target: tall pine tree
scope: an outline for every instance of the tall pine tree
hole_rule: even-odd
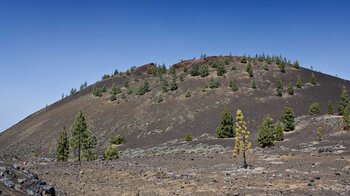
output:
[[[343,115],[346,107],[347,107],[350,102],[349,99],[348,93],[345,86],[344,85],[341,92],[340,101],[338,107],[339,115]]]
[[[220,124],[216,131],[217,133],[218,138],[230,138],[234,136],[233,125],[233,117],[231,113],[229,112],[227,108],[224,108],[226,109],[222,112],[221,117]]]
[[[69,150],[69,143],[67,133],[64,126],[62,131],[59,133],[59,137],[57,138],[56,147],[56,157],[57,161],[62,161],[64,162],[68,160]]]
[[[72,126],[71,133],[72,136],[70,140],[70,144],[72,148],[76,153],[79,162],[81,159],[81,153],[84,143],[87,139],[88,138],[87,129],[87,125],[85,121],[85,118],[81,110],[77,115],[75,121],[74,121]]]

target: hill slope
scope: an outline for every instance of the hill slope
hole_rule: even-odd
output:
[[[130,74],[124,73],[98,82],[88,87],[33,114],[7,130],[0,134],[0,153],[4,156],[30,157],[32,152],[41,156],[53,157],[55,149],[55,140],[60,130],[64,127],[69,128],[74,120],[75,116],[80,110],[84,112],[87,120],[93,128],[99,142],[98,147],[99,152],[105,148],[111,135],[118,134],[125,136],[127,142],[121,146],[122,150],[130,148],[147,148],[166,144],[179,144],[187,133],[192,134],[196,139],[195,143],[219,144],[232,146],[232,140],[216,139],[216,127],[218,126],[221,112],[227,107],[233,114],[238,109],[242,110],[245,115],[249,129],[255,135],[259,124],[264,116],[268,114],[274,119],[279,119],[283,109],[287,104],[292,107],[297,116],[307,114],[310,103],[317,102],[321,103],[321,113],[325,113],[328,101],[332,101],[336,108],[342,86],[349,86],[350,82],[314,71],[318,84],[314,85],[309,84],[310,78],[313,71],[304,68],[296,69],[288,63],[286,67],[286,73],[282,73],[275,62],[269,65],[269,71],[263,69],[263,62],[257,60],[253,62],[254,77],[250,78],[246,71],[247,63],[241,63],[241,57],[210,57],[202,59],[184,61],[174,65],[178,84],[178,90],[163,93],[161,87],[162,82],[159,78],[146,73],[155,64],[148,64],[132,70]],[[209,65],[209,76],[205,77],[197,76],[191,76],[190,71],[192,64]],[[289,82],[295,84],[297,76],[300,76],[304,84],[302,89],[295,88],[295,95],[288,95],[287,86]],[[146,77],[149,82],[151,91],[143,95],[136,95],[135,91],[143,82]],[[109,90],[113,84],[120,86],[122,91],[114,102],[110,101]],[[275,96],[275,85],[279,77],[284,83],[283,97]],[[227,72],[224,76],[217,76],[216,69],[210,65],[223,62]],[[92,95],[93,88],[105,86],[108,90],[102,97],[96,97]],[[218,80],[221,84],[219,88],[205,88],[211,79]],[[230,80],[236,80],[239,87],[238,92],[233,92],[229,86]],[[166,74],[169,84],[172,80],[172,74]],[[257,89],[251,88],[251,84],[254,79],[256,83]],[[124,87],[125,80],[129,81],[129,87]],[[191,92],[190,98],[185,96],[186,92]],[[188,68],[187,72],[183,71],[184,67]],[[234,66],[236,70],[230,70]],[[131,90],[135,93],[130,94]]]

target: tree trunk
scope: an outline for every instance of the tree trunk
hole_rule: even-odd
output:
[[[244,149],[243,154],[243,166],[246,170],[247,168],[246,155],[246,151]]]

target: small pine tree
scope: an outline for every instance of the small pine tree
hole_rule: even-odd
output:
[[[298,88],[302,88],[302,81],[300,76],[298,74],[296,82],[296,87]]]
[[[298,60],[295,60],[293,64],[293,65],[295,69],[299,69],[300,68]]]
[[[320,104],[318,103],[312,103],[309,108],[309,115],[315,115],[320,113]]]
[[[285,73],[286,72],[285,68],[285,64],[282,60],[279,65],[279,66],[281,73]]]
[[[294,93],[294,89],[292,83],[290,82],[288,86],[288,93],[289,95],[293,95]]]
[[[338,107],[339,115],[343,115],[346,107],[348,106],[350,102],[347,90],[345,86],[343,86],[340,97],[340,99]]]
[[[220,86],[220,82],[218,80],[214,80],[212,77],[209,82],[209,86],[208,84],[209,88],[218,88]]]
[[[202,78],[203,77],[207,77],[209,74],[209,69],[208,65],[204,64],[206,65],[201,66],[199,70],[199,72]]]
[[[271,146],[273,146],[274,138],[274,134],[273,119],[268,116],[264,118],[262,123],[259,129],[259,132],[257,141],[259,146],[263,148]]]
[[[278,141],[283,141],[284,139],[284,130],[281,122],[279,120],[275,125],[275,131],[274,129],[275,133],[275,140]]]
[[[67,133],[64,127],[63,130],[59,133],[59,137],[57,138],[56,145],[56,160],[59,161],[66,162],[68,160],[69,150],[69,143]]]
[[[318,139],[318,141],[322,141],[322,134],[320,126],[316,131],[316,135]]]
[[[165,93],[169,91],[169,87],[168,82],[166,78],[163,78],[162,83],[162,89],[163,93]]]
[[[313,72],[311,76],[310,83],[313,85],[317,85],[317,83],[316,78],[314,73]]]
[[[247,66],[246,70],[250,77],[253,77],[254,76],[253,71],[253,69],[251,63],[249,62]]]
[[[253,80],[251,84],[251,88],[256,89],[257,88],[255,80]]]
[[[232,90],[233,91],[235,92],[238,91],[238,86],[236,80],[231,80],[229,87],[230,86]]]
[[[105,150],[103,158],[105,159],[103,160],[114,160],[119,158],[119,152],[117,146],[112,144],[113,145],[108,145],[107,149]]]
[[[350,113],[349,109],[350,105],[348,104],[345,108],[343,112],[343,124],[344,130],[350,130]]]
[[[287,106],[286,106],[282,114],[281,120],[283,124],[284,128],[284,129],[286,132],[293,131],[295,128],[295,117],[294,112],[293,112],[291,107]]]
[[[123,143],[125,143],[125,138],[123,136],[119,135],[115,135],[111,136],[111,137],[109,141],[109,144],[112,145],[119,145]]]
[[[235,157],[240,154],[242,154],[243,160],[243,167],[247,169],[246,152],[252,149],[252,144],[250,140],[250,133],[247,129],[246,123],[244,119],[244,116],[241,110],[237,110],[236,117],[236,132],[234,148],[233,152],[233,156]]]
[[[333,104],[330,100],[328,103],[327,110],[327,114],[329,115],[333,115],[334,113]]]
[[[176,83],[176,79],[177,78],[173,77],[172,82],[170,86],[170,90],[173,91],[177,90],[178,88],[177,81]]]
[[[276,83],[276,95],[281,97],[282,96],[283,84],[281,80],[279,78]]]
[[[220,124],[216,131],[217,133],[217,137],[220,138],[230,138],[234,136],[233,125],[233,117],[231,113],[229,112],[227,108],[222,112],[221,117]]]
[[[193,136],[190,134],[186,134],[184,140],[188,142],[193,140]]]

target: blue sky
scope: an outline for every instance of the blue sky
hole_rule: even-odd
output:
[[[139,1],[125,0],[121,1],[57,0],[33,1],[0,0],[0,97],[0,131],[6,129],[37,110],[60,99],[62,93],[68,93],[72,87],[78,88],[85,81],[91,84],[100,79],[104,73],[112,73],[115,69],[124,70],[129,67],[152,62],[172,64],[182,59],[197,57],[202,53],[209,55],[228,55],[231,51],[232,55],[252,54],[264,52],[268,54],[281,54],[293,60],[298,59],[303,67],[313,67],[318,70],[350,80],[350,68],[348,59],[350,50],[350,1],[307,1],[285,0],[227,1],[179,0]]]

